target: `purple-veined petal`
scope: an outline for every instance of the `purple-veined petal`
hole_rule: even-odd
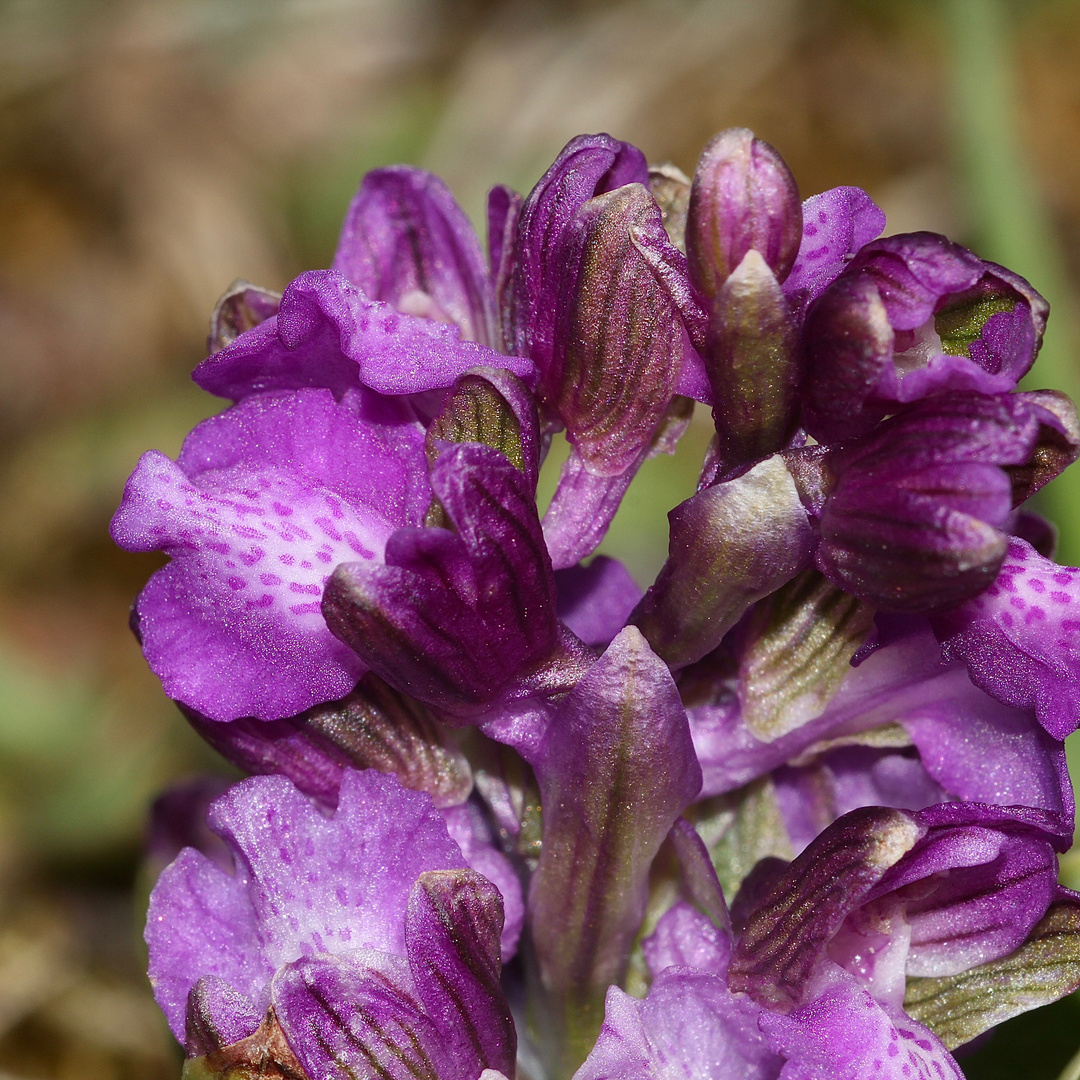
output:
[[[426,445],[429,462],[434,465],[448,443],[476,442],[500,450],[525,476],[534,490],[540,466],[540,438],[538,414],[535,400],[523,383],[505,369],[478,368],[459,378],[449,392],[427,430]]]
[[[369,299],[387,302],[407,314],[422,315],[459,326],[462,338],[494,346],[492,296],[484,257],[472,226],[444,183],[431,172],[403,165],[374,170],[367,173],[347,212],[333,265]]]
[[[127,550],[164,550],[174,561],[154,575],[137,603],[138,630],[147,660],[171,696],[216,721],[248,716],[275,720],[347,693],[364,672],[364,664],[328,631],[319,607],[323,588],[333,568],[342,561],[377,560],[394,528],[420,520],[430,496],[423,474],[423,432],[369,394],[348,394],[338,403],[325,389],[258,395],[199,425],[189,436],[176,464],[153,450],[142,457],[112,524],[113,539]]]
[[[406,960],[367,949],[348,956],[303,958],[287,966],[274,977],[273,1005],[290,1045],[311,1080],[339,1080],[343,1076],[364,1080],[414,1080],[418,1077],[439,1077],[448,1080],[473,1080],[474,1074],[464,1071],[431,1018],[426,1015],[413,986]]]
[[[339,272],[330,270],[304,272],[285,289],[278,314],[238,338],[197,366],[192,378],[206,391],[235,401],[266,390],[324,387],[339,395],[361,384],[388,395],[409,394],[448,386],[470,368],[478,366],[505,367],[524,379],[532,376],[532,365],[524,359],[502,356],[482,344],[462,340],[457,327],[428,318],[405,314],[384,302],[367,298]]]
[[[500,983],[500,937],[503,926],[502,900],[496,886],[473,871],[429,871],[421,875],[411,891],[405,929],[410,966],[418,996],[445,1039],[448,1054],[462,1063],[461,1073],[472,1078],[488,1067],[510,1074],[514,1069],[517,1043],[513,1020]]]
[[[752,913],[733,954],[729,968],[729,984],[733,990],[741,991],[768,1008],[788,1012],[805,1002],[828,943],[840,929],[849,912],[860,906],[887,872],[901,860],[927,832],[911,813],[873,806],[854,811],[832,824],[778,878]]]
[[[517,356],[530,356],[542,371],[548,366],[553,345],[555,301],[560,285],[556,254],[572,218],[588,199],[631,183],[648,184],[648,168],[642,153],[631,145],[604,134],[572,138],[528,196],[519,215],[517,235],[517,261],[511,306],[503,331]]]
[[[1007,555],[995,581],[983,594],[936,619],[935,629],[947,657],[963,660],[977,686],[1004,703],[1019,708],[1034,708],[1043,727],[1058,740],[1075,731],[1080,713],[1080,614],[1080,569],[1061,566],[1038,554],[1027,542],[1014,536],[1009,542]]]
[[[457,806],[444,808],[442,812],[450,836],[458,845],[467,864],[496,887],[502,899],[501,957],[504,964],[508,962],[516,952],[524,920],[524,902],[520,879],[510,861],[495,848],[492,836],[480,808],[472,802]]]
[[[244,718],[228,722],[215,722],[190,709],[180,707],[197,732],[230,762],[250,774],[279,774],[288,777],[300,790],[330,809],[336,807],[342,775],[350,768],[373,768],[396,775],[404,787],[429,793],[438,807],[452,807],[465,801],[472,790],[472,777],[466,758],[445,739],[445,731],[421,704],[400,694],[369,672],[352,692],[342,699],[321,704],[296,716],[275,721]]]
[[[795,261],[803,231],[802,211],[795,179],[777,151],[746,128],[730,128],[713,137],[703,151],[694,174],[686,225],[687,256],[695,285],[712,300],[749,251],[756,251],[779,282],[787,278]]]
[[[541,389],[546,405],[566,426],[568,438],[590,470],[600,476],[618,476],[631,467],[649,442],[667,410],[691,343],[676,305],[651,264],[657,260],[682,267],[684,260],[667,239],[657,205],[644,187],[635,184],[589,199],[576,213],[559,249],[563,277],[554,298],[556,322],[550,357],[541,368]],[[647,247],[652,257],[645,258],[640,248]]]
[[[385,680],[425,702],[466,718],[503,694],[531,692],[522,682],[559,651],[585,659],[583,646],[557,627],[554,582],[528,481],[500,452],[473,443],[447,449],[431,473],[433,490],[458,532],[434,528],[399,530],[388,543],[385,568],[351,563],[336,569],[323,602],[329,625]]]

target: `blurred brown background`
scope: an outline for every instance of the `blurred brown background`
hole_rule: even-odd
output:
[[[1073,354],[1080,261],[1080,4],[1061,0],[549,0],[3,0],[0,16],[0,1080],[111,1080],[178,1076],[179,1054],[151,1002],[138,955],[139,855],[146,804],[171,778],[215,765],[161,694],[126,627],[128,605],[157,561],[112,550],[106,530],[126,477],[145,448],[175,453],[190,426],[221,406],[189,384],[214,300],[236,276],[279,290],[301,269],[328,265],[347,201],[367,168],[402,160],[440,171],[476,220],[488,185],[502,181],[527,189],[569,136],[604,129],[691,173],[705,139],[723,126],[747,125],[782,150],[806,195],[839,183],[862,184],[887,211],[891,233],[920,227],[946,232],[1026,274],[1056,305],[1038,384],[1080,385]],[[635,487],[609,544],[646,584],[666,547],[665,510],[690,493],[708,427],[698,424],[680,461],[657,461]],[[1067,1056],[1080,1041],[1071,1002],[1045,1037]],[[1048,511],[1064,522],[1080,505],[1062,481]],[[1080,559],[1080,524],[1063,558]],[[1024,1076],[1043,1075],[1027,1056]]]

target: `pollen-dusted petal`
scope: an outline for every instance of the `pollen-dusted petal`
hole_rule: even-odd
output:
[[[210,824],[237,853],[259,936],[262,954],[273,970],[302,956],[340,952],[366,947],[404,955],[404,913],[412,884],[424,870],[458,868],[466,865],[459,848],[448,835],[444,821],[427,796],[403,788],[394,777],[372,770],[348,771],[342,778],[337,810],[331,818],[322,813],[283,776],[254,777],[235,786],[211,807]]]
[[[462,339],[458,327],[431,318],[403,313],[384,301],[368,299],[337,270],[305,271],[285,289],[278,314],[245,333],[201,363],[192,376],[208,392],[235,400],[267,390],[324,387],[340,394],[361,384],[388,395],[408,394],[448,386],[469,368],[479,366],[506,367],[524,379],[532,376],[533,367],[526,359],[502,356],[484,345]]]
[[[409,314],[423,315],[459,326],[463,339],[494,345],[492,299],[487,270],[478,240],[470,222],[442,180],[425,170],[399,164],[367,173],[348,210],[332,265],[372,300],[384,301]]]
[[[423,436],[418,424],[367,420],[364,401],[351,394],[338,404],[326,390],[309,390],[255,396],[198,426],[189,437],[176,464],[156,451],[145,454],[132,477],[111,528],[114,541],[128,550],[162,550],[174,560],[151,578],[136,607],[145,656],[169,695],[216,721],[248,716],[275,720],[348,692],[363,673],[363,664],[328,631],[319,608],[324,584],[338,563],[380,559],[387,539],[396,527],[420,519],[429,497],[423,475]]]

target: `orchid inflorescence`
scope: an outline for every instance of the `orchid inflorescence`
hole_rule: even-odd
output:
[[[842,186],[804,200],[778,152],[740,128],[710,142],[692,180],[606,135],[573,138],[527,198],[497,186],[488,199],[488,256],[445,185],[423,170],[394,166],[369,173],[349,209],[332,269],[304,272],[279,295],[240,281],[219,302],[196,383],[234,404],[191,431],[177,460],[147,452],[130,479],[111,531],[122,548],[169,555],[136,602],[132,621],[148,662],[200,735],[250,778],[166,794],[154,812],[159,857],[171,859],[152,894],[146,933],[153,989],[195,1077],[419,1080],[712,1078],[959,1078],[951,1052],[1001,1021],[1080,987],[1080,896],[1057,885],[1057,854],[1070,846],[1075,811],[1062,740],[1080,724],[1080,572],[1052,562],[1053,528],[1020,506],[1080,453],[1077,411],[1062,393],[1015,389],[1038,353],[1049,308],[1026,280],[930,232],[880,238],[886,218],[863,190]],[[694,495],[671,511],[669,558],[644,594],[617,560],[593,555],[642,462],[676,447],[698,401],[710,405],[716,429]],[[570,449],[543,518],[535,501],[540,464],[560,430]]]

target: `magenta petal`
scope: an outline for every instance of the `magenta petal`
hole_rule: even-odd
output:
[[[200,978],[190,991],[187,1003],[185,1033],[182,1040],[188,1057],[202,1056],[246,1038],[256,1031],[262,1018],[251,999],[237,991],[221,979],[210,975]]]
[[[378,559],[393,529],[421,519],[430,496],[423,475],[423,434],[417,424],[378,420],[381,407],[353,391],[338,403],[325,389],[258,395],[199,425],[186,440],[177,464],[155,451],[142,456],[111,526],[114,540],[126,550],[167,552],[174,561],[152,577],[137,604],[138,629],[147,659],[169,695],[216,721],[248,716],[275,720],[348,693],[365,667],[326,627],[319,605],[325,581],[339,562]]]
[[[719,976],[686,968],[670,968],[654,981],[645,1001],[635,1000],[613,986],[607,995],[604,1023],[595,1047],[573,1080],[665,1080],[676,1077],[699,1077],[714,1080],[775,1080],[783,1062],[771,1049],[756,1025],[760,1010],[745,997],[731,994]]]
[[[432,705],[466,718],[504,693],[514,693],[514,683],[548,659],[560,643],[553,578],[528,479],[499,451],[476,444],[458,444],[445,452],[431,473],[434,492],[456,527],[456,533],[437,528],[399,530],[387,546],[385,568],[353,563],[338,567],[328,587],[323,605],[330,625],[385,681]]]
[[[338,271],[306,271],[285,289],[278,315],[244,334],[197,366],[192,378],[206,391],[235,400],[266,390],[324,386],[338,394],[362,384],[387,395],[405,394],[446,387],[472,366],[506,367],[522,378],[531,377],[533,367],[527,360],[502,356],[485,346],[462,340],[458,328],[429,318],[404,314],[385,302],[368,299]]]
[[[690,967],[721,976],[725,976],[731,949],[730,935],[721,931],[707,918],[686,901],[680,901],[671,907],[661,918],[653,934],[642,942],[646,962],[654,977],[670,966]]]
[[[517,1043],[513,1020],[500,983],[501,962],[499,941],[503,922],[502,902],[498,890],[489,881],[470,870],[428,872],[420,876],[410,895],[406,925],[409,960],[417,994],[444,1037],[444,1051],[460,1063],[460,1073],[472,1077],[489,1067],[510,1075],[514,1070]]]
[[[914,1080],[963,1080],[963,1075],[946,1048],[933,1034],[898,1010],[888,1009],[877,1002],[852,979],[837,972],[834,982],[805,1006],[787,1015],[762,1012],[760,1026],[774,1051],[784,1055],[790,1063],[783,1076],[792,1080]]]
[[[640,460],[616,476],[597,475],[590,471],[579,453],[573,447],[562,468],[557,487],[543,519],[544,540],[555,569],[562,570],[572,567],[592,553],[603,539],[640,464]],[[643,451],[639,456],[642,461],[647,454]]]
[[[151,895],[145,934],[150,959],[149,975],[156,999],[177,1039],[184,1042],[188,994],[201,977],[215,978],[252,1002],[265,1004],[264,991],[274,969],[263,955],[257,920],[250,901],[246,879],[230,875],[202,854],[188,848],[162,873]]]
[[[885,214],[862,189],[855,187],[836,187],[806,199],[802,204],[803,235],[795,262],[790,273],[783,283],[783,291],[805,309],[843,269],[850,257],[864,245],[879,236],[885,226]]]
[[[484,257],[471,224],[444,183],[431,172],[399,164],[367,173],[346,215],[333,267],[356,285],[367,298],[386,302],[407,314],[420,315],[458,325],[464,339],[493,344],[493,316],[490,285]]]
[[[493,884],[502,897],[503,920],[500,944],[502,962],[506,963],[515,955],[524,921],[524,903],[520,878],[509,860],[494,847],[493,838],[480,808],[471,802],[458,806],[443,808],[442,814],[451,838],[457,843],[468,866]]]
[[[240,854],[258,926],[262,952],[274,969],[301,956],[367,947],[404,955],[404,914],[411,885],[424,870],[461,868],[465,863],[458,847],[447,834],[445,824],[428,796],[402,788],[395,777],[374,771],[349,771],[343,775],[337,812],[328,819],[284,777],[255,777],[235,786],[211,807],[210,825]]]
[[[628,626],[560,704],[534,765],[543,804],[543,843],[539,864],[531,880],[528,904],[532,936],[546,989],[560,997],[559,1007],[569,1009],[602,995],[606,986],[619,980],[645,909],[650,864],[673,823],[700,788],[700,770],[695,760],[684,711],[670,673],[635,628]]]
[[[558,616],[586,645],[605,648],[623,627],[642,596],[642,591],[620,561],[606,556],[597,556],[586,566],[576,566],[557,572],[555,578],[558,594]]]
[[[648,184],[648,168],[642,153],[631,145],[604,134],[578,136],[569,142],[526,199],[518,221],[516,274],[514,279],[512,313],[506,333],[513,343],[515,355],[531,356],[542,370],[549,364],[554,336],[555,298],[560,283],[551,279],[559,273],[553,257],[578,209],[589,199],[631,183]]]
[[[438,1077],[442,1080],[474,1080],[447,1051],[441,1034],[417,998],[406,960],[364,949],[351,956],[306,958],[289,965],[274,978],[273,1004],[288,1043],[312,1080],[334,1080],[344,1075],[360,1080],[415,1080],[420,1076]]]
[[[1010,540],[1007,555],[997,579],[983,594],[936,619],[934,627],[947,657],[964,660],[975,684],[1006,705],[1036,709],[1039,721],[1054,738],[1062,739],[1076,729],[1080,712],[1080,608],[1080,569],[1061,566],[1038,554],[1027,542],[1015,537]]]

